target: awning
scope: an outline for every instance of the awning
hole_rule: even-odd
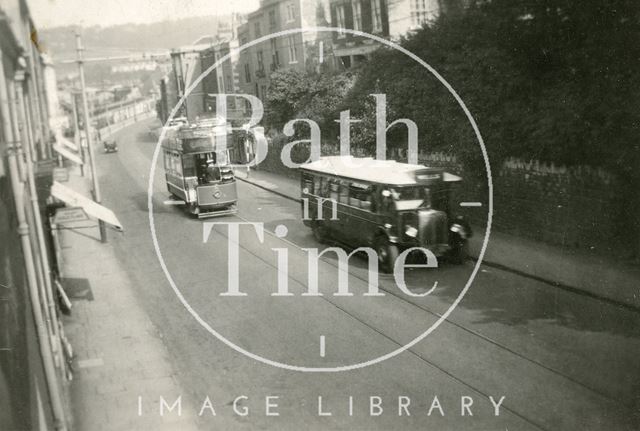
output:
[[[63,136],[63,135],[58,133],[56,137],[56,141],[60,143],[64,146],[71,150],[76,152],[80,150],[79,149],[75,142],[71,141]]]
[[[57,144],[53,144],[53,149],[59,154],[69,160],[79,165],[83,165],[84,164],[81,158],[76,155],[69,150],[62,146]]]
[[[462,178],[459,176],[446,172],[444,172],[443,175],[443,181],[446,182],[457,182],[462,181]]]
[[[57,199],[72,207],[81,207],[90,216],[101,220],[111,225],[119,230],[123,230],[123,227],[115,214],[109,209],[93,201],[68,187],[65,186],[58,182],[54,181],[51,190],[51,195]]]

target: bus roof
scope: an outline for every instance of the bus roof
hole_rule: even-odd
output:
[[[331,175],[373,183],[396,185],[412,185],[436,181],[453,182],[462,181],[461,177],[445,172],[439,168],[431,168],[421,165],[402,163],[392,160],[377,160],[370,157],[360,158],[349,156],[328,156],[301,166],[300,169],[317,173]]]

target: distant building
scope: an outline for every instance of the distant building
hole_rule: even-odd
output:
[[[159,66],[156,62],[152,60],[130,60],[119,64],[112,65],[110,69],[112,73],[135,72],[140,71],[154,71]]]
[[[193,84],[203,71],[201,63],[200,53],[212,45],[208,44],[192,45],[174,49],[171,52],[172,69],[176,88],[176,100],[168,100],[169,110],[172,110],[185,93],[188,88]],[[205,113],[203,84],[200,81],[189,93],[183,105],[180,109],[181,116],[185,116],[191,120]]]
[[[204,76],[202,82],[202,88],[204,100],[205,116],[213,116],[218,115],[217,111],[218,95],[223,94],[234,94],[239,92],[237,70],[236,66],[238,59],[238,54],[237,50],[238,40],[235,38],[220,41],[212,46],[200,52],[201,68],[203,73],[213,66],[221,60],[227,58],[221,63]],[[243,102],[232,97],[225,97],[227,120],[239,119],[242,115]]]

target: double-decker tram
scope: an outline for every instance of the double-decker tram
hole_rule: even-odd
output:
[[[236,212],[237,195],[235,175],[229,160],[229,153],[226,145],[222,145],[224,135],[227,144],[232,144],[232,134],[229,128],[208,122],[200,122],[192,125],[186,124],[180,124],[167,128],[162,144],[166,182],[168,191],[177,199],[183,201],[190,213],[201,218],[223,215]]]
[[[407,248],[420,247],[428,249],[436,256],[447,256],[460,263],[465,259],[467,240],[472,234],[469,224],[462,217],[454,215],[450,204],[451,194],[451,184],[461,181],[460,177],[448,173],[441,169],[403,163],[345,156],[330,156],[301,166],[301,187],[303,218],[304,224],[312,228],[317,241],[324,242],[331,236],[351,246],[371,246],[376,250],[381,268],[384,272],[392,272],[399,252]]]

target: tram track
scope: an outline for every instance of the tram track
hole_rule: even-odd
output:
[[[635,312],[640,312],[640,308],[627,303],[623,302],[592,292],[543,277],[534,275],[494,262],[483,259],[483,265],[538,282],[575,294],[588,298],[593,301],[602,302],[629,310]],[[284,193],[267,187],[240,177],[235,177],[239,180],[254,187],[261,189],[291,201],[298,203],[302,202],[301,198],[296,198]],[[471,256],[470,259],[477,263],[477,258]]]
[[[417,346],[408,349],[409,358],[414,357],[424,364],[422,367],[417,367],[421,372],[428,373],[432,370],[434,375],[441,375],[443,379],[451,381],[453,385],[464,388],[469,388],[469,391],[486,397],[488,393],[495,394],[484,380],[477,381],[474,376],[469,377],[466,373],[460,373],[445,359],[434,360],[430,354],[425,354],[424,350],[418,349]],[[615,398],[575,379],[559,370],[545,365],[541,362],[530,358],[509,347],[466,326],[453,321],[446,319],[440,330],[444,330],[450,325],[467,333],[477,340],[476,348],[484,350],[481,346],[490,344],[507,353],[506,357],[510,354],[537,367],[562,378],[574,385],[608,400],[615,400]],[[561,429],[562,426],[549,416],[541,410],[539,415],[536,410],[526,406],[521,400],[517,402],[507,394],[507,398],[502,407],[503,411],[528,423],[532,428],[541,429]],[[403,345],[402,341],[403,337],[393,333],[381,326],[376,327],[376,321],[362,315],[357,311],[332,302],[332,296],[320,297],[337,309],[339,313],[343,313],[348,325],[348,319],[372,331],[372,335],[378,334],[382,339],[387,340],[394,345]],[[435,316],[442,316],[437,311],[425,305],[414,302],[409,298],[397,292],[381,276],[380,290],[391,297],[412,305],[424,313]],[[258,258],[261,262],[265,262],[270,268],[276,268],[275,262],[271,263],[269,257],[261,249],[257,249],[250,243],[241,243],[240,247],[246,252]],[[248,211],[243,211],[241,206],[240,213],[227,218],[232,221],[235,217],[238,221],[257,222],[266,220],[254,220],[260,216]],[[299,200],[278,192],[250,183],[256,187],[270,192],[288,200],[299,203]],[[292,284],[301,285],[306,288],[306,279],[301,283],[302,276],[291,277]],[[563,388],[558,388],[559,380],[555,380],[554,384],[556,388],[554,392],[557,400],[563,393]],[[323,263],[328,263],[331,267],[339,269],[335,261],[329,258],[322,257]],[[356,271],[349,276],[362,281],[368,281],[366,277],[360,275],[360,271]],[[297,248],[301,248],[301,246],[287,239],[277,238],[281,241],[286,242]],[[226,237],[226,230],[216,230],[216,233]],[[155,202],[154,206],[163,206],[162,202]],[[270,240],[273,233],[266,229]],[[304,243],[304,241],[295,240],[299,243]],[[455,329],[448,329],[448,331],[455,331]],[[515,389],[515,386],[507,385]],[[567,420],[567,424],[573,422]],[[147,154],[143,156],[148,159]],[[267,195],[266,200],[270,200]],[[473,346],[473,341],[469,340]]]
[[[434,362],[428,359],[410,347],[407,351],[422,362],[460,384],[468,388],[478,394],[487,398],[491,395],[470,383],[456,376],[452,373]],[[363,325],[392,343],[400,347],[404,346],[405,344],[386,334],[363,319],[359,317],[332,301],[327,296],[319,296],[319,298],[330,304],[355,321]],[[507,405],[505,401],[501,408],[528,423],[539,430],[548,431],[553,431],[553,430],[520,413]],[[240,248],[269,266],[277,270],[277,266],[245,246],[241,243],[238,244]],[[264,229],[265,232],[276,239],[291,245],[299,249],[303,249],[300,246],[284,238],[277,237],[274,232]],[[246,223],[257,223],[236,213],[230,217],[236,218]],[[290,280],[297,284],[304,289],[307,283],[289,275]],[[230,238],[223,232],[217,229],[216,233],[228,239]],[[338,268],[338,267],[331,262],[321,257],[322,261]],[[404,300],[404,302],[414,305],[409,301]],[[359,280],[364,280],[363,278],[356,276]]]
[[[589,391],[610,401],[623,404],[628,408],[633,408],[634,406],[629,399],[612,397],[606,393],[560,371],[541,362],[531,358],[481,333],[451,320],[447,318],[445,322],[459,329],[483,340],[521,359],[569,381]],[[378,289],[437,318],[441,318],[442,314],[423,305],[410,300],[405,296],[399,294],[393,289],[386,288],[381,282]],[[299,203],[301,201],[283,193],[277,192],[253,183],[249,181],[244,181],[245,183],[285,198]],[[285,238],[278,237],[272,232],[265,228],[265,232],[269,233],[273,237],[299,249],[304,248]],[[325,258],[321,256],[320,259],[324,262],[339,270],[342,270],[334,261]],[[349,275],[368,284],[367,278],[355,273],[349,273]],[[243,221],[255,223],[237,214],[234,215]],[[526,278],[530,278],[535,280],[535,278],[524,275],[518,274]],[[601,299],[597,298],[590,297],[592,299]],[[336,244],[343,246],[341,243]]]

